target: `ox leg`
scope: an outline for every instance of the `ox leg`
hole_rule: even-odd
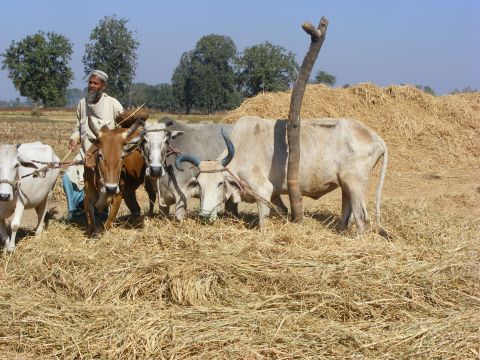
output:
[[[259,216],[259,226],[261,230],[263,229],[266,224],[266,219],[265,219],[270,213],[270,209],[268,205],[263,201],[259,200],[257,200],[257,204]],[[265,190],[263,191],[258,191],[257,193],[261,198],[266,199],[271,199],[272,197],[272,191]]]
[[[166,218],[168,218],[170,211],[170,206],[159,206],[160,211],[162,215]]]
[[[115,195],[109,212],[107,221],[106,221],[104,226],[105,230],[109,230],[112,227],[117,215],[122,199],[122,195],[123,194],[119,193]]]
[[[238,203],[236,203],[233,201],[233,197],[230,197],[225,203],[225,211],[226,215],[236,217],[234,218],[238,218],[239,216],[238,207]]]
[[[369,225],[369,220],[365,203],[364,192],[365,194],[365,188],[358,183],[357,184],[349,187],[349,193],[351,202],[353,217],[355,221],[357,228],[357,234],[361,235],[368,229]]]
[[[87,231],[89,236],[92,237],[97,231],[95,221],[95,210],[94,205],[96,201],[96,196],[97,192],[93,183],[89,180],[94,178],[94,172],[89,168],[85,166],[85,175],[84,173],[85,185],[84,189],[85,193],[84,204],[84,209],[86,214],[87,226]]]
[[[136,198],[135,191],[136,189],[129,188],[125,188],[123,196],[123,198],[127,206],[131,213],[134,217],[139,217],[141,213],[141,209]]]
[[[149,205],[148,216],[150,216],[150,217],[154,215],[154,210],[156,198],[156,191],[152,183],[154,181],[148,177],[145,178],[144,186],[149,198]]]
[[[43,230],[44,226],[44,222],[47,211],[47,207],[50,200],[52,196],[52,191],[50,191],[45,200],[39,205],[35,208],[37,214],[38,220],[36,231],[35,235],[37,236],[41,234]]]
[[[352,206],[351,201],[348,190],[342,188],[342,217],[340,223],[340,230],[344,231],[348,229],[349,223],[352,217]]]
[[[23,216],[24,210],[24,205],[21,201],[20,198],[17,202],[13,218],[11,222],[11,234],[10,238],[6,243],[6,248],[7,252],[13,252],[15,248],[15,242],[16,234],[20,226],[20,223]]]
[[[187,207],[187,201],[185,197],[184,196],[180,196],[178,200],[177,198],[175,209],[175,217],[178,222],[184,221],[183,220]]]
[[[5,220],[6,219],[0,219],[0,239],[6,248],[8,240],[8,233]]]
[[[288,214],[288,209],[281,198],[282,197],[278,194],[279,195],[272,195],[271,200],[272,203],[277,206],[280,213],[280,215],[287,216]]]

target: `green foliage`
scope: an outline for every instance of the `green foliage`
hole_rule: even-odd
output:
[[[247,97],[252,96],[260,92],[268,91],[271,92],[287,90],[290,86],[295,81],[299,67],[292,52],[288,52],[282,47],[274,45],[267,41],[267,42],[249,47],[245,49],[242,55],[238,57],[236,61],[237,71],[237,82],[242,93]]]
[[[316,74],[315,78],[314,83],[319,84],[325,84],[325,85],[333,87],[336,83],[336,76],[335,76],[324,71],[320,71]]]
[[[83,57],[84,69],[87,76],[92,70],[97,69],[102,70],[109,75],[107,93],[117,98],[122,102],[126,102],[129,97],[133,79],[135,75],[137,55],[136,51],[140,43],[131,31],[127,28],[128,20],[124,18],[119,19],[114,15],[110,17],[105,16],[93,30],[90,36],[90,42],[86,46],[85,53]]]
[[[416,85],[417,88],[431,95],[435,96],[435,92],[434,92],[433,88],[429,87],[431,86]]]
[[[191,82],[192,82],[192,63],[193,51],[189,51],[183,53],[180,60],[179,65],[176,67],[172,76],[172,89],[173,95],[177,102],[180,107],[185,109],[185,113],[188,114],[191,112],[194,103],[193,98]]]
[[[232,65],[236,52],[236,47],[232,39],[226,36],[212,34],[202,37],[197,43],[193,51],[185,52],[182,56],[179,64],[175,70],[172,77],[173,95],[177,99],[180,106],[184,107],[187,114],[194,108],[211,113],[231,106],[235,99],[232,95],[235,91],[235,76]]]
[[[143,104],[148,108],[156,109],[167,112],[175,112],[177,109],[177,105],[173,93],[172,86],[169,84],[150,85],[143,83],[135,83],[132,87],[132,106],[139,106]]]
[[[463,89],[457,89],[457,88],[452,91],[451,94],[455,94],[470,93],[478,92],[478,90],[469,86],[468,86]]]
[[[72,44],[65,36],[51,32],[45,33],[40,31],[33,35],[29,35],[17,43],[13,41],[10,46],[5,52],[0,55],[4,57],[2,64],[2,70],[7,69],[9,78],[13,81],[14,87],[19,91],[21,95],[29,98],[37,105],[40,100],[44,106],[65,106],[66,102],[66,90],[73,77],[73,73],[68,64],[71,58],[72,52]]]

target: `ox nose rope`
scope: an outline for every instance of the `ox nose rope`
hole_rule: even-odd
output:
[[[19,181],[17,180],[13,181],[6,179],[0,179],[0,184],[5,183],[12,186],[13,189],[15,190],[18,185]]]

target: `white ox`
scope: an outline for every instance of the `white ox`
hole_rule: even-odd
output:
[[[178,136],[183,134],[183,131],[172,131],[167,128],[172,125],[173,121],[168,120],[164,122],[146,123],[142,135],[142,149],[146,163],[145,182],[145,187],[149,196],[149,216],[152,216],[154,211],[155,196],[158,196],[158,202],[161,209],[168,216],[165,203],[161,194],[161,189],[160,178],[166,176],[165,162],[169,149],[169,140],[174,139]]]
[[[53,189],[60,170],[56,169],[49,169],[35,178],[31,175],[34,171],[45,166],[32,160],[43,162],[59,162],[58,158],[51,147],[40,142],[33,143],[25,143],[18,146],[12,145],[0,145],[0,237],[5,243],[5,247],[8,252],[12,252],[15,248],[15,238],[25,209],[35,208],[38,216],[38,223],[36,229],[36,236],[42,232],[48,203],[52,195]],[[14,215],[10,225],[11,229],[11,237],[8,233],[5,220],[13,214]]]
[[[341,226],[344,230],[354,218],[358,234],[364,233],[369,222],[365,201],[365,194],[367,190],[369,174],[383,155],[383,162],[376,194],[376,222],[380,225],[380,199],[385,176],[388,158],[387,148],[383,140],[374,132],[356,120],[348,119],[313,119],[301,121],[301,154],[298,180],[301,193],[306,196],[317,199],[338,187],[342,189],[342,211]],[[286,177],[287,170],[288,148],[286,135],[288,120],[270,120],[247,116],[239,119],[231,132],[231,143],[226,139],[230,162],[225,161],[225,152],[218,158],[224,160],[200,161],[194,154],[182,155],[177,159],[176,165],[180,170],[180,162],[187,161],[199,167],[197,182],[200,189],[201,208],[200,213],[207,220],[215,219],[220,205],[232,195],[235,201],[257,202],[258,207],[260,228],[264,223],[264,217],[269,214],[269,207],[246,191],[243,185],[247,186],[262,198],[273,201],[288,192]],[[231,173],[236,174],[240,181],[233,177]],[[224,168],[228,165],[228,171]]]

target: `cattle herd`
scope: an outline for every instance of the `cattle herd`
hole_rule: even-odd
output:
[[[264,226],[265,219],[272,207],[286,213],[287,209],[279,195],[287,193],[286,173],[288,156],[287,131],[287,120],[273,120],[244,116],[234,124],[187,124],[167,118],[147,123],[137,120],[129,128],[99,129],[89,120],[88,125],[96,137],[91,155],[94,159],[94,166],[85,166],[85,207],[89,237],[99,233],[94,210],[101,211],[109,207],[109,215],[103,230],[108,230],[115,220],[122,198],[133,215],[139,215],[141,210],[135,195],[137,188],[144,183],[150,202],[149,213],[153,214],[156,201],[162,214],[168,215],[173,204],[176,221],[183,221],[188,202],[193,197],[200,198],[199,218],[207,222],[215,221],[223,204],[226,210],[237,215],[239,202],[257,202],[260,228]],[[377,134],[356,120],[348,119],[311,119],[301,121],[301,159],[299,173],[299,184],[302,195],[317,199],[340,186],[342,193],[341,227],[346,228],[355,222],[358,234],[364,233],[370,222],[366,208],[365,198],[370,172],[383,156],[381,171],[375,197],[376,207],[376,224],[380,225],[380,203],[388,157],[386,144]],[[0,145],[0,235],[7,251],[12,252],[15,247],[15,238],[24,209],[35,208],[38,215],[37,235],[41,233],[46,212],[59,172],[58,167],[51,167],[39,173],[42,164],[59,163],[59,159],[49,145],[35,142],[18,145]],[[14,214],[9,230],[5,220]]]

